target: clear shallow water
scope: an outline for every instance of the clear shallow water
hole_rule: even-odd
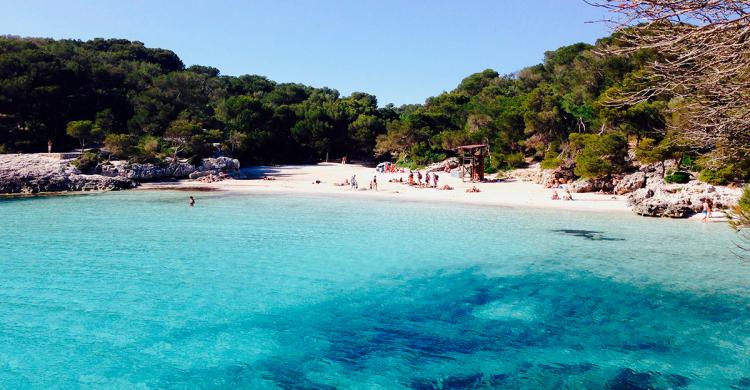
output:
[[[750,388],[750,289],[750,265],[732,254],[734,235],[723,225],[598,214],[336,198],[280,196],[233,196],[197,193],[197,208],[187,208],[187,192],[124,192],[96,195],[0,200],[0,388],[641,388]]]

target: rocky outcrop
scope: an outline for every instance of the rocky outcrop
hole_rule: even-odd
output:
[[[186,161],[177,161],[175,162],[170,159],[161,164],[146,164],[132,163],[125,161],[112,161],[102,166],[101,169],[102,175],[113,177],[124,177],[139,182],[144,182],[171,179],[197,178],[213,174],[224,173],[230,175],[235,174],[239,171],[240,165],[239,160],[226,157],[220,157],[216,158],[207,158],[202,160],[201,164],[197,168]]]
[[[83,174],[70,163],[70,159],[58,154],[0,154],[0,193],[10,194],[15,193],[29,193],[107,190],[117,190],[133,188],[140,182],[158,180],[187,178],[195,174],[203,181],[217,181],[226,179],[238,172],[240,165],[238,160],[224,157],[204,159],[197,168],[185,161],[167,161],[163,164],[139,164],[122,161],[114,161],[103,164],[96,169],[102,174]]]
[[[525,181],[543,185],[551,184],[556,181],[559,184],[564,184],[569,183],[574,180],[575,177],[573,173],[574,163],[567,163],[555,169],[542,169],[539,163],[535,163],[524,169],[517,169],[509,173],[509,176],[521,181]]]
[[[613,192],[618,195],[622,195],[633,192],[646,186],[646,173],[641,171],[637,171],[637,172],[624,176],[616,181],[615,186],[614,184]]]
[[[729,208],[737,204],[738,200],[742,194],[742,189],[725,187],[713,186],[694,180],[686,184],[668,184],[659,178],[648,182],[647,186],[628,194],[628,203],[636,214],[647,216],[681,218],[687,217],[702,210],[703,199],[711,200],[714,209],[720,209]]]
[[[207,158],[202,160],[201,164],[198,169],[200,171],[205,172],[209,171],[219,173],[217,172],[221,172],[229,174],[233,173],[238,172],[240,168],[240,164],[239,160],[226,157],[218,157],[216,158]]]
[[[139,182],[144,182],[168,179],[177,178],[187,178],[196,168],[192,165],[183,161],[172,162],[168,161],[161,164],[143,163],[130,163],[126,161],[112,161],[101,166],[101,175],[112,177],[124,177]]]
[[[213,173],[204,172],[202,176],[196,177],[192,179],[199,182],[207,183],[211,183],[226,180],[232,178],[228,174],[221,172],[217,174]]]
[[[459,159],[455,157],[451,157],[440,162],[431,164],[426,168],[426,172],[440,172],[445,171],[446,166],[451,170],[457,168],[459,165]]]
[[[569,184],[568,185],[568,189],[572,192],[576,193],[591,192],[602,192],[611,193],[614,187],[612,180],[606,180],[602,179],[600,180],[578,179]]]
[[[736,206],[743,189],[718,186],[713,186],[694,180],[686,184],[667,184],[663,178],[664,172],[674,171],[678,168],[675,161],[669,161],[664,164],[654,164],[638,166],[636,171],[629,174],[598,180],[577,179],[571,182],[573,167],[572,163],[555,169],[541,169],[538,163],[527,168],[513,171],[509,174],[519,180],[545,185],[557,183],[566,185],[571,192],[602,192],[620,195],[627,195],[628,202],[634,212],[644,216],[682,218],[687,217],[702,210],[703,199],[709,199],[716,210]]]
[[[33,154],[7,154],[0,156],[0,193],[8,194],[21,193],[30,194],[48,192],[84,191],[117,190],[136,187],[135,182],[126,178],[97,175],[84,175],[74,167],[66,160],[62,159],[57,155]]]

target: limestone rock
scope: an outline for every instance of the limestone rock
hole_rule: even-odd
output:
[[[130,163],[126,161],[112,161],[106,164],[101,167],[101,174],[105,176],[116,177],[123,177],[140,182],[168,179],[176,179],[189,177],[188,176],[197,169],[190,164],[184,161],[179,161],[175,162],[168,160],[162,164],[142,163]]]
[[[457,168],[459,165],[459,161],[457,157],[451,157],[440,162],[431,164],[427,167],[426,172],[441,172],[445,170],[446,164],[451,170]]]
[[[613,189],[613,182],[609,179],[579,179],[569,184],[568,185],[568,189],[572,192],[576,193],[593,192],[602,192],[611,193]]]
[[[716,187],[694,180],[686,184],[668,184],[660,179],[649,180],[645,188],[638,189],[628,195],[628,201],[634,212],[639,215],[664,217],[681,218],[687,217],[702,210],[703,199],[710,199],[715,210],[729,208],[736,205],[742,193],[741,188]]]
[[[233,173],[239,171],[240,167],[240,163],[239,160],[226,157],[218,157],[216,158],[209,158],[203,159],[199,168],[197,168],[201,171],[211,171],[229,173]]]
[[[642,188],[646,186],[646,173],[642,171],[637,171],[637,172],[624,176],[618,180],[616,185],[614,187],[613,192],[618,195],[624,195],[622,194],[630,193]]]
[[[57,155],[43,154],[7,154],[0,156],[0,193],[24,193],[31,194],[45,192],[86,191],[99,190],[118,190],[136,187],[136,183],[126,178],[97,175],[83,175],[66,160]]]
[[[102,175],[113,177],[123,177],[140,182],[144,182],[171,179],[195,178],[211,174],[217,174],[221,172],[231,174],[238,173],[240,166],[239,160],[226,157],[220,157],[216,158],[209,158],[203,159],[200,165],[196,167],[185,161],[168,159],[160,164],[147,163],[143,164],[124,161],[112,161],[107,164],[104,164],[101,168]]]

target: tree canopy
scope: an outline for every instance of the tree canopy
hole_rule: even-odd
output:
[[[621,105],[609,104],[614,98],[637,87],[661,53],[648,49],[612,54],[612,49],[624,43],[616,34],[592,44],[579,43],[546,52],[542,63],[505,75],[489,69],[467,76],[455,89],[427,99],[424,104],[379,107],[377,97],[360,91],[344,97],[335,89],[275,82],[260,75],[224,76],[214,67],[194,65],[186,68],[178,56],[169,50],[146,48],[142,43],[118,39],[98,39],[87,41],[0,37],[0,149],[9,152],[30,152],[46,150],[47,140],[53,140],[57,149],[79,147],[101,140],[111,156],[144,162],[165,157],[196,158],[222,151],[248,164],[303,163],[348,156],[352,160],[391,159],[407,165],[423,165],[444,159],[459,144],[487,143],[492,153],[488,170],[508,169],[539,160],[547,169],[572,160],[586,166],[578,169],[579,174],[590,177],[613,174],[625,169],[628,149],[636,149],[636,159],[648,163],[687,154],[710,174],[721,171],[723,180],[748,177],[750,162],[735,158],[730,169],[711,158],[724,144],[693,142],[678,131],[695,115],[679,95],[666,92]],[[95,134],[69,133],[67,128],[79,129],[82,122],[90,125]]]

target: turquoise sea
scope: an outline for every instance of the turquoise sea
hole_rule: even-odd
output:
[[[114,193],[0,200],[0,389],[98,388],[312,388],[425,389],[504,388],[681,389],[750,388],[750,262],[732,254],[737,238],[726,225],[606,214],[405,202],[346,197],[196,193],[196,208],[187,207],[187,192],[134,191]]]

